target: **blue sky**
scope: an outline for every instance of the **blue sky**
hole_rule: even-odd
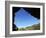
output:
[[[13,19],[15,20],[14,23],[14,25],[15,23],[17,27],[20,28],[24,27],[31,26],[34,24],[37,24],[41,21],[31,15],[27,13],[29,12],[25,11],[22,7],[16,14],[15,18]]]

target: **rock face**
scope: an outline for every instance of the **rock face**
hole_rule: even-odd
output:
[[[29,14],[38,19],[40,19],[40,8],[24,8]],[[33,13],[30,13],[31,12]]]
[[[34,17],[38,19],[40,19],[40,8],[22,8],[25,10],[28,12],[29,12],[29,14],[30,14]],[[16,31],[18,30],[18,28],[14,23],[14,19],[15,13],[22,7],[14,7],[12,8],[13,14],[13,28],[12,26],[13,29],[11,30]],[[30,13],[31,11],[33,13]]]

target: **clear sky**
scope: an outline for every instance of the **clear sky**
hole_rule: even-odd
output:
[[[31,15],[27,13],[29,12],[25,11],[22,7],[16,14],[15,18],[13,19],[15,20],[14,23],[14,25],[15,23],[17,27],[20,28],[24,27],[31,26],[34,24],[37,24],[41,21]],[[32,12],[31,11],[31,13],[32,13]]]

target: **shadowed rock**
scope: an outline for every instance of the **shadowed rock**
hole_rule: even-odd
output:
[[[11,30],[16,31],[18,31],[18,29],[16,25],[14,23],[13,25],[13,29]]]
[[[25,8],[21,7],[13,7],[13,13],[16,13],[18,11],[22,8],[27,11],[27,12],[33,16],[38,19],[40,19],[40,8],[29,8],[23,7]],[[30,13],[31,12],[33,13]]]

